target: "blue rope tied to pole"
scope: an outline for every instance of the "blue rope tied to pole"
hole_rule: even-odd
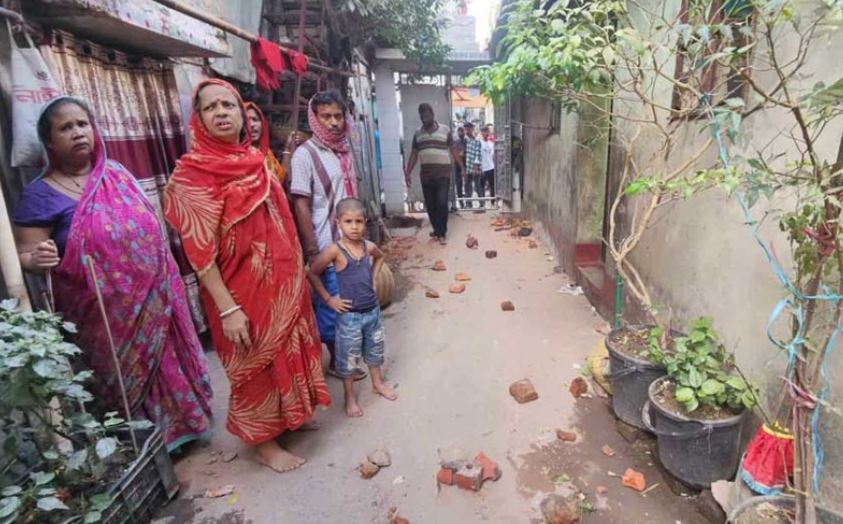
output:
[[[782,299],[773,309],[767,325],[767,337],[773,344],[786,352],[788,356],[787,375],[788,381],[793,377],[797,361],[801,358],[798,348],[805,343],[803,302],[811,300],[833,302],[837,303],[843,300],[843,296],[833,293],[829,293],[827,288],[823,288],[823,293],[816,295],[806,295],[796,287],[769,247],[765,244],[759,232],[760,223],[754,220],[742,196],[736,190],[734,194],[743,215],[746,224],[751,226],[751,231],[756,242],[761,248],[777,279],[790,296]],[[817,395],[818,402],[812,416],[812,451],[815,465],[813,479],[814,492],[818,492],[823,469],[824,449],[819,432],[819,416],[822,405],[827,402],[831,390],[828,378],[828,358],[841,330],[841,325],[839,321],[829,338],[828,344],[825,349],[825,357],[821,363],[821,388]],[[726,147],[723,142],[719,123],[714,118],[710,102],[711,96],[706,94],[701,97],[701,102],[707,109],[710,116],[712,136],[718,148],[719,159],[724,168],[731,169]],[[793,316],[797,327],[795,335],[788,341],[780,341],[773,334],[773,329],[779,318],[786,310]],[[791,395],[795,394],[791,384]]]

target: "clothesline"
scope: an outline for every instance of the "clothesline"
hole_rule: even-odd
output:
[[[154,0],[155,2],[204,22],[252,43],[258,42],[260,37],[217,17],[202,12],[177,0]],[[352,72],[337,69],[313,62],[317,59],[310,57],[308,67],[317,71],[326,72],[348,77],[355,76]],[[297,52],[295,46],[286,43],[272,42],[280,47]]]

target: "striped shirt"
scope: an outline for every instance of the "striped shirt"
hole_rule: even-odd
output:
[[[450,149],[453,143],[451,132],[447,126],[436,123],[436,127],[431,133],[422,128],[418,129],[414,135],[412,149],[417,152],[420,164],[420,177],[422,182],[442,178],[449,178],[451,174],[451,154]]]

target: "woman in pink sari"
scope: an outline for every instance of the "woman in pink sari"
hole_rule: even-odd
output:
[[[47,165],[41,177],[25,188],[12,219],[22,266],[29,272],[51,274],[57,311],[79,328],[75,341],[83,350],[82,361],[94,372],[94,390],[98,401],[110,410],[123,412],[118,380],[96,291],[99,287],[115,345],[133,418],[150,420],[160,428],[169,451],[209,433],[211,391],[204,355],[191,320],[184,287],[157,213],[131,174],[119,163],[108,160],[90,110],[82,101],[64,96],[46,105],[38,122],[38,132],[46,151]],[[87,267],[89,256],[96,272],[96,286]]]

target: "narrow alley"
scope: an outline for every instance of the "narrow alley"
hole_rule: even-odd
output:
[[[181,484],[181,496],[165,508],[157,523],[237,524],[386,523],[391,506],[412,523],[503,523],[542,522],[539,504],[550,493],[583,492],[581,523],[632,524],[662,523],[707,524],[690,499],[676,497],[653,465],[645,441],[630,445],[616,430],[607,400],[597,395],[590,380],[590,398],[574,399],[568,390],[571,380],[582,375],[587,354],[598,344],[606,325],[585,299],[558,292],[569,283],[565,275],[554,273],[555,262],[542,245],[531,250],[528,239],[511,237],[509,231],[493,232],[490,213],[453,215],[448,246],[427,241],[428,227],[420,228],[408,251],[396,272],[396,302],[383,312],[387,331],[387,378],[401,396],[394,404],[374,396],[368,387],[359,388],[363,419],[348,419],[342,409],[342,387],[337,379],[328,379],[334,405],[317,415],[321,430],[282,436],[281,443],[309,461],[301,470],[279,475],[253,462],[242,444],[224,429],[224,417],[218,416],[210,446],[193,448],[175,464]],[[437,487],[436,476],[440,461],[474,457],[480,451],[499,463],[503,474],[498,482],[486,481],[478,494],[449,486]],[[366,455],[382,445],[391,454],[392,464],[367,481],[355,470]],[[529,377],[539,394],[538,401],[518,405],[507,392],[511,382]],[[213,355],[214,413],[225,413],[227,403],[225,375]],[[651,490],[643,494],[622,486],[620,477],[628,466],[644,473]],[[471,276],[462,295],[447,293],[458,271]],[[232,484],[234,493],[220,498],[205,498],[205,491]],[[566,443],[557,439],[557,428],[578,433],[577,443]],[[469,233],[479,238],[479,249],[468,249],[464,242]],[[431,271],[435,260],[445,261],[447,272]],[[516,311],[502,312],[500,304],[509,299]],[[440,293],[438,300],[425,297],[428,287]],[[609,458],[600,449],[607,444],[617,453]],[[599,485],[607,489],[601,503],[595,493]],[[497,258],[486,259],[485,250],[497,250]]]

